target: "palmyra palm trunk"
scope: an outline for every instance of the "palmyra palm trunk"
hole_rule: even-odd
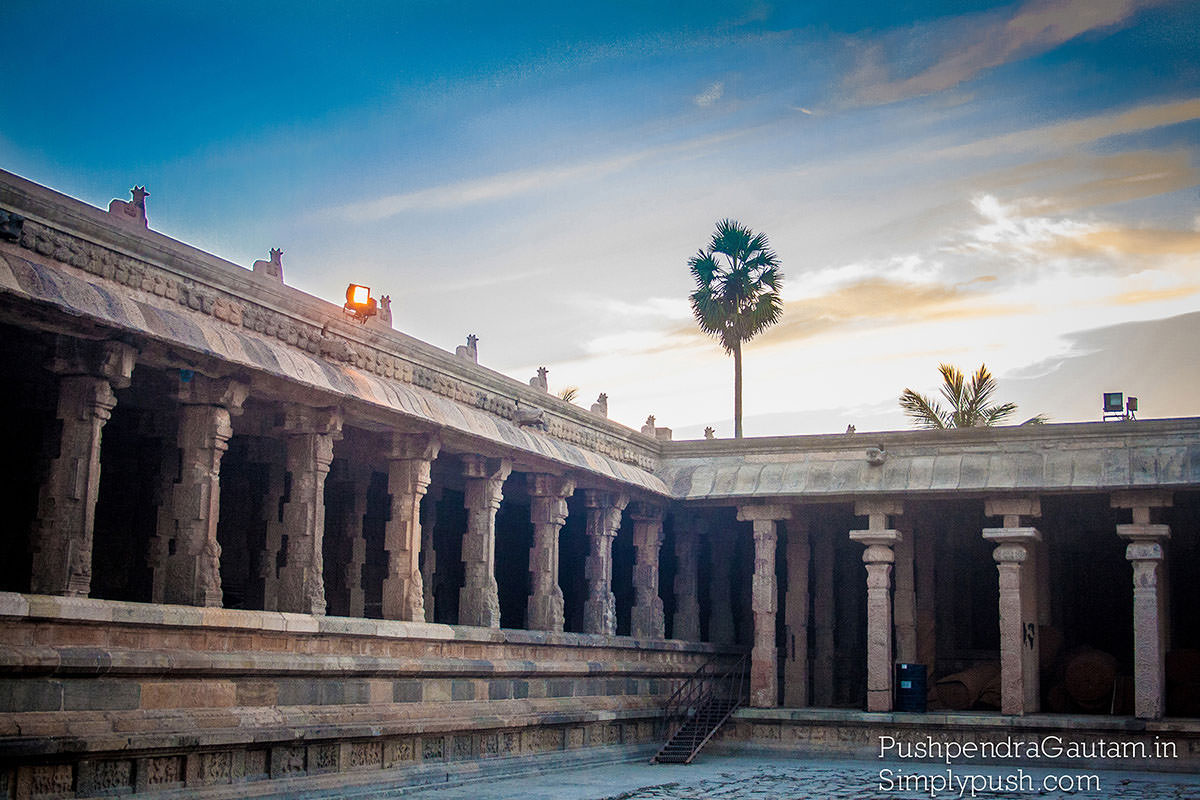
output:
[[[738,439],[743,438],[742,413],[742,362],[741,341],[735,343],[733,350],[734,366],[734,436]]]

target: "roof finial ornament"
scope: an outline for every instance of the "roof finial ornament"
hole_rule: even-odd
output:
[[[132,200],[128,201],[114,199],[109,203],[108,213],[115,215],[119,218],[130,222],[139,223],[144,227],[148,227],[145,199],[150,193],[142,186],[135,186],[131,191]]]
[[[255,261],[252,267],[252,272],[277,280],[282,283],[283,282],[282,269],[282,256],[284,251],[279,248],[273,248],[269,251],[270,257],[270,261],[259,260]]]

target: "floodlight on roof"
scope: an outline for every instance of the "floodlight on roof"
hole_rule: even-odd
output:
[[[365,286],[351,283],[348,287],[346,293],[346,302],[343,308],[345,312],[361,323],[365,323],[368,318],[378,314],[377,301],[370,296],[370,288]]]
[[[1131,420],[1135,418],[1138,407],[1138,398],[1130,396],[1127,400],[1121,392],[1104,392],[1103,397],[1103,414],[1102,419],[1106,421],[1115,420]]]

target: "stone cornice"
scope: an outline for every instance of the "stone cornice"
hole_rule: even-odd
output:
[[[1106,423],[1079,423],[941,431],[904,431],[711,441],[664,442],[658,473],[678,500],[798,499],[840,501],[872,496],[902,496],[949,494],[989,497],[1035,492],[1098,491],[1135,488],[1176,488],[1200,486],[1200,418],[1187,418]]]
[[[152,230],[115,224],[108,213],[0,170],[0,206],[24,217],[20,247],[109,281],[177,303],[182,308],[276,340],[305,353],[373,373],[382,378],[418,387],[509,421],[515,418],[517,405],[545,411],[546,435],[650,472],[655,467],[658,441],[500,374],[398,332],[375,330],[348,322],[340,307],[259,275]]]

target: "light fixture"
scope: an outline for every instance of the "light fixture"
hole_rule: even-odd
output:
[[[1122,392],[1104,392],[1103,397],[1103,414],[1102,419],[1106,421],[1115,420],[1135,420],[1138,409],[1138,398],[1130,396],[1127,401]]]
[[[361,323],[365,323],[368,318],[378,314],[377,301],[370,296],[370,288],[365,286],[351,283],[348,287],[346,293],[346,302],[343,308],[345,312]]]

